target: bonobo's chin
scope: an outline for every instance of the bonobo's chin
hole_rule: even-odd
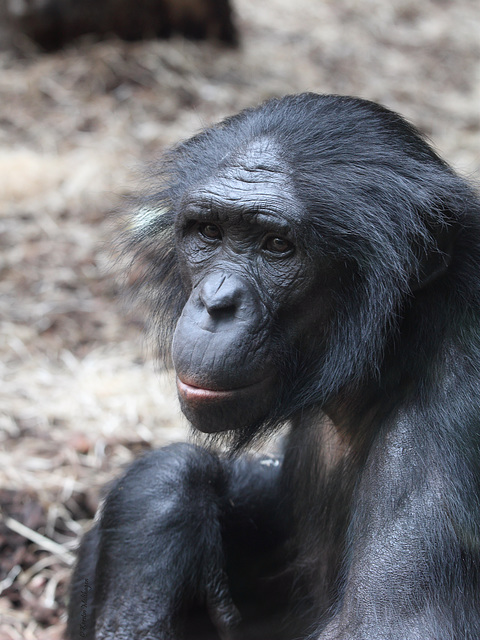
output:
[[[269,377],[257,383],[232,389],[210,389],[197,386],[184,381],[177,376],[177,389],[182,411],[186,417],[197,430],[210,434],[240,429],[261,423],[268,415],[275,400],[275,383],[273,377]]]

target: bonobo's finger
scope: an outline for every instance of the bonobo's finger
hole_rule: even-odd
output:
[[[221,570],[216,572],[209,581],[207,585],[206,603],[209,615],[219,634],[221,640],[233,640],[233,632],[240,622],[241,616],[231,597],[228,583],[228,579],[225,571]]]

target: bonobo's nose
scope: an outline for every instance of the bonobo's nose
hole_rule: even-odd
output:
[[[215,273],[207,276],[200,285],[198,296],[200,302],[203,307],[208,313],[210,320],[215,322],[216,324],[225,323],[242,318],[248,310],[248,306],[253,308],[253,300],[251,300],[247,283],[237,275],[225,273]]]

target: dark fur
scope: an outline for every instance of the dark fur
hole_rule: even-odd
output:
[[[136,463],[108,497],[102,519],[83,545],[72,594],[70,635],[79,638],[79,590],[86,575],[95,587],[93,600],[99,612],[99,638],[182,638],[180,620],[212,619],[221,635],[246,639],[304,637],[312,630],[324,640],[477,640],[480,633],[480,276],[480,206],[476,194],[431,149],[414,128],[397,115],[373,103],[351,98],[306,94],[275,100],[233,117],[179,145],[168,154],[155,178],[161,188],[141,202],[129,241],[144,270],[142,285],[153,304],[160,344],[168,355],[171,333],[190,293],[181,278],[173,228],[185,195],[212,178],[255,139],[273,139],[287,168],[303,217],[302,238],[316,255],[335,266],[331,295],[337,311],[322,336],[310,334],[311,358],[282,342],[282,326],[274,323],[271,329],[283,384],[267,418],[229,434],[234,450],[291,419],[283,464],[278,467],[245,457],[236,462],[201,449],[167,448]],[[208,627],[185,637],[212,637]],[[244,616],[238,627],[233,601]]]

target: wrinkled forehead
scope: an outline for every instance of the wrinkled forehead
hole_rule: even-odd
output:
[[[253,141],[231,152],[220,160],[217,169],[205,183],[195,190],[195,195],[200,198],[205,197],[232,197],[236,199],[246,197],[250,200],[260,199],[260,201],[271,197],[280,198],[290,190],[291,181],[287,165],[281,158],[279,146],[273,141],[266,138],[261,138]]]
[[[267,138],[262,138],[250,142],[225,156],[219,163],[218,168],[206,182],[197,186],[187,194],[185,200],[203,207],[208,206],[216,210],[228,206],[231,210],[235,208],[270,211],[281,215],[287,209],[291,210],[294,204],[293,187],[287,164],[282,160],[279,147],[275,142]]]

